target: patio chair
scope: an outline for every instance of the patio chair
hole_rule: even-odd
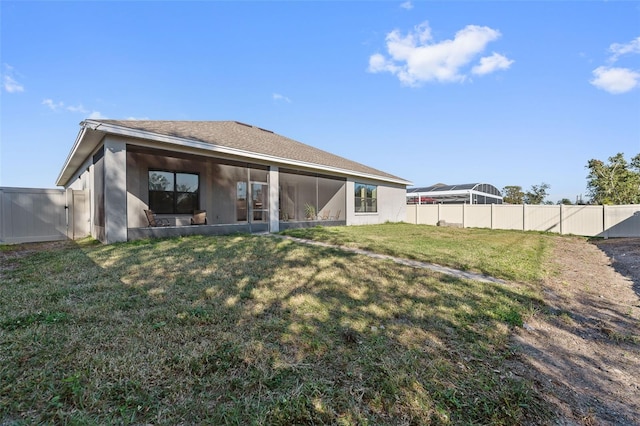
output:
[[[170,226],[170,223],[168,219],[158,219],[152,210],[144,210],[146,216],[149,224],[149,227],[155,227]]]
[[[192,218],[191,219],[191,225],[206,225],[207,223],[206,210],[194,210],[194,213]]]
[[[321,220],[328,220],[330,217],[330,210],[327,210],[320,213],[319,218]]]

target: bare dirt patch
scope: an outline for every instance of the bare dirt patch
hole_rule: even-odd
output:
[[[521,329],[516,332],[515,341],[521,347],[528,370],[522,373],[533,379],[547,399],[555,408],[559,416],[559,425],[640,425],[640,239],[625,239],[586,241],[580,238],[561,238],[556,241],[552,270],[543,284],[543,296],[547,312],[538,313]]]

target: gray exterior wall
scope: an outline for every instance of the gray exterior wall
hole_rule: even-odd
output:
[[[100,158],[93,160],[93,164],[91,168],[92,186],[91,204],[92,236],[101,241],[105,241],[105,169],[104,158],[103,154]]]
[[[402,185],[393,185],[386,183],[372,180],[348,178],[346,188],[346,225],[358,225],[375,224],[387,222],[401,222],[406,221],[407,216],[406,203],[406,186]],[[373,213],[363,213],[355,211],[355,182],[367,184],[377,185],[377,212]]]
[[[105,165],[104,176],[105,232],[105,240],[109,243],[127,241],[127,190],[126,185],[127,181],[126,164],[127,147],[125,141],[108,136],[104,142],[104,161]]]
[[[95,191],[94,188],[94,179],[93,175],[94,171],[93,158],[92,154],[78,170],[74,177],[66,188],[68,194],[71,189],[74,195],[73,206],[73,210],[70,209],[69,214],[72,216],[69,221],[70,226],[73,225],[73,229],[69,230],[69,238],[75,239],[91,235],[95,238],[97,238],[94,221],[94,212],[95,200],[93,199]],[[103,226],[101,231],[104,232]]]

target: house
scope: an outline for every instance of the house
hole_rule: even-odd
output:
[[[88,200],[90,234],[99,240],[108,243],[145,238],[197,234],[223,234],[237,232],[277,232],[288,228],[321,225],[345,225],[368,224],[405,220],[406,206],[405,198],[408,182],[404,179],[290,139],[265,129],[234,121],[177,121],[99,120],[89,119],[80,123],[81,129],[58,177],[57,184],[68,190],[83,192]],[[150,227],[144,211],[149,209],[155,212],[157,218],[168,222],[170,226]],[[207,225],[190,225],[195,210],[206,210]]]

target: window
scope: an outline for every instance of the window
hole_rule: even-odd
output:
[[[199,209],[199,175],[190,173],[182,173],[167,171],[161,171],[149,170],[149,208],[157,213],[166,214],[192,214],[194,210]]]
[[[358,183],[355,183],[355,212],[377,212],[377,186]]]

